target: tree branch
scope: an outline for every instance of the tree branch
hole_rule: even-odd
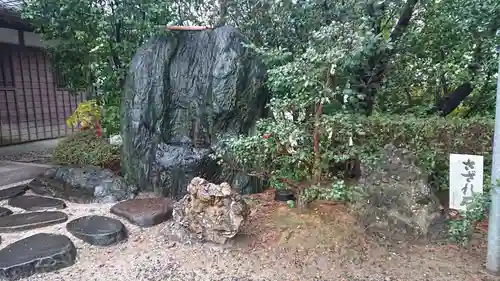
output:
[[[390,35],[390,40],[393,42],[397,41],[401,37],[408,26],[410,22],[412,16],[416,5],[418,2],[418,0],[408,0],[408,1],[405,6],[396,25]]]
[[[373,57],[368,60],[369,70],[372,73],[367,80],[364,76],[361,80],[366,82],[362,85],[360,89],[364,96],[366,101],[365,108],[365,114],[370,115],[373,111],[377,89],[381,84],[384,75],[387,70],[390,58],[395,51],[395,48],[386,51],[382,54],[378,54],[377,57]],[[390,35],[390,42],[397,42],[402,36],[408,27],[416,5],[419,0],[408,0],[403,9],[396,25]],[[362,74],[363,76],[367,73],[362,69]],[[371,86],[374,82],[376,85]]]

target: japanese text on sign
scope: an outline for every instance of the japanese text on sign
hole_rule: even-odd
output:
[[[450,187],[450,209],[465,210],[467,205],[472,199],[474,194],[483,192],[483,156],[458,154],[450,154],[450,171],[449,175]]]

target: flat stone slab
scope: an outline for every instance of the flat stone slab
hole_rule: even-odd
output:
[[[171,218],[172,217],[172,213],[174,201],[167,198],[143,198],[139,199],[134,199],[125,201],[118,203],[111,208],[111,213],[124,218],[136,225],[143,227],[150,227],[161,223]]]
[[[77,250],[72,242],[67,236],[55,234],[39,233],[13,243],[0,250],[0,280],[7,280],[12,281],[29,277],[35,274],[50,272],[71,266],[75,263]]]
[[[89,244],[100,246],[106,246],[114,244],[126,239],[127,235],[125,226],[118,220],[103,216],[91,215],[93,216],[86,216],[70,221],[66,226],[67,229],[71,234]]]
[[[0,200],[3,200],[23,194],[28,189],[26,185],[19,185],[21,186],[17,186],[4,189],[0,189]]]
[[[68,220],[68,216],[64,213],[59,211],[46,211],[44,212],[31,212],[16,214],[0,217],[0,232],[13,232],[34,229],[56,224],[64,222]]]
[[[9,209],[4,207],[0,207],[0,217],[1,217],[13,214],[13,212]]]
[[[29,211],[38,211],[50,209],[62,209],[66,207],[66,205],[63,200],[53,198],[38,196],[26,195],[24,196],[17,196],[9,199],[8,203],[10,206],[20,208]]]

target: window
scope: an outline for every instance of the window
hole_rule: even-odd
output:
[[[14,78],[13,71],[12,54],[11,47],[7,45],[0,45],[0,87],[14,87]]]
[[[57,88],[67,88],[68,84],[66,76],[60,69],[60,68],[54,65],[53,68],[53,72],[54,82]]]

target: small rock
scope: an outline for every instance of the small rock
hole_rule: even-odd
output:
[[[279,240],[281,245],[281,243],[283,243],[287,242],[290,238],[292,234],[292,231],[290,230],[284,230],[281,234],[280,240]]]
[[[126,228],[120,221],[109,217],[92,215],[78,218],[69,222],[66,227],[69,232],[76,237],[92,245],[102,246],[106,246],[114,244],[126,239]]]
[[[62,209],[66,207],[66,204],[61,200],[53,198],[37,196],[25,195],[27,196],[17,196],[10,199],[8,203],[10,206],[20,208],[29,211],[38,211],[50,209]]]
[[[114,135],[110,136],[109,141],[110,144],[113,145],[121,146],[123,142],[121,135],[117,134],[119,135]]]
[[[186,234],[194,239],[221,244],[225,244],[227,240],[233,238],[238,233],[245,222],[249,214],[249,210],[243,198],[235,190],[234,192],[226,182],[219,185],[211,183],[200,177],[195,177],[190,183],[187,188],[188,194],[178,202],[174,204],[173,215],[174,221],[179,227],[171,225],[168,230],[178,232],[173,236],[184,240]]]
[[[43,212],[31,212],[16,214],[0,217],[0,232],[13,232],[33,229],[43,227],[60,223],[64,222],[68,220],[68,216],[64,213],[59,211],[47,211]]]
[[[121,202],[113,206],[110,211],[117,216],[124,217],[132,223],[144,227],[148,227],[159,224],[171,218],[174,201],[167,198],[144,198],[140,199],[134,199]]]
[[[73,243],[67,236],[54,234],[39,233],[13,243],[9,245],[0,251],[0,280],[5,280],[12,281],[29,277],[35,274],[49,272],[74,265],[76,258],[76,249]]]

